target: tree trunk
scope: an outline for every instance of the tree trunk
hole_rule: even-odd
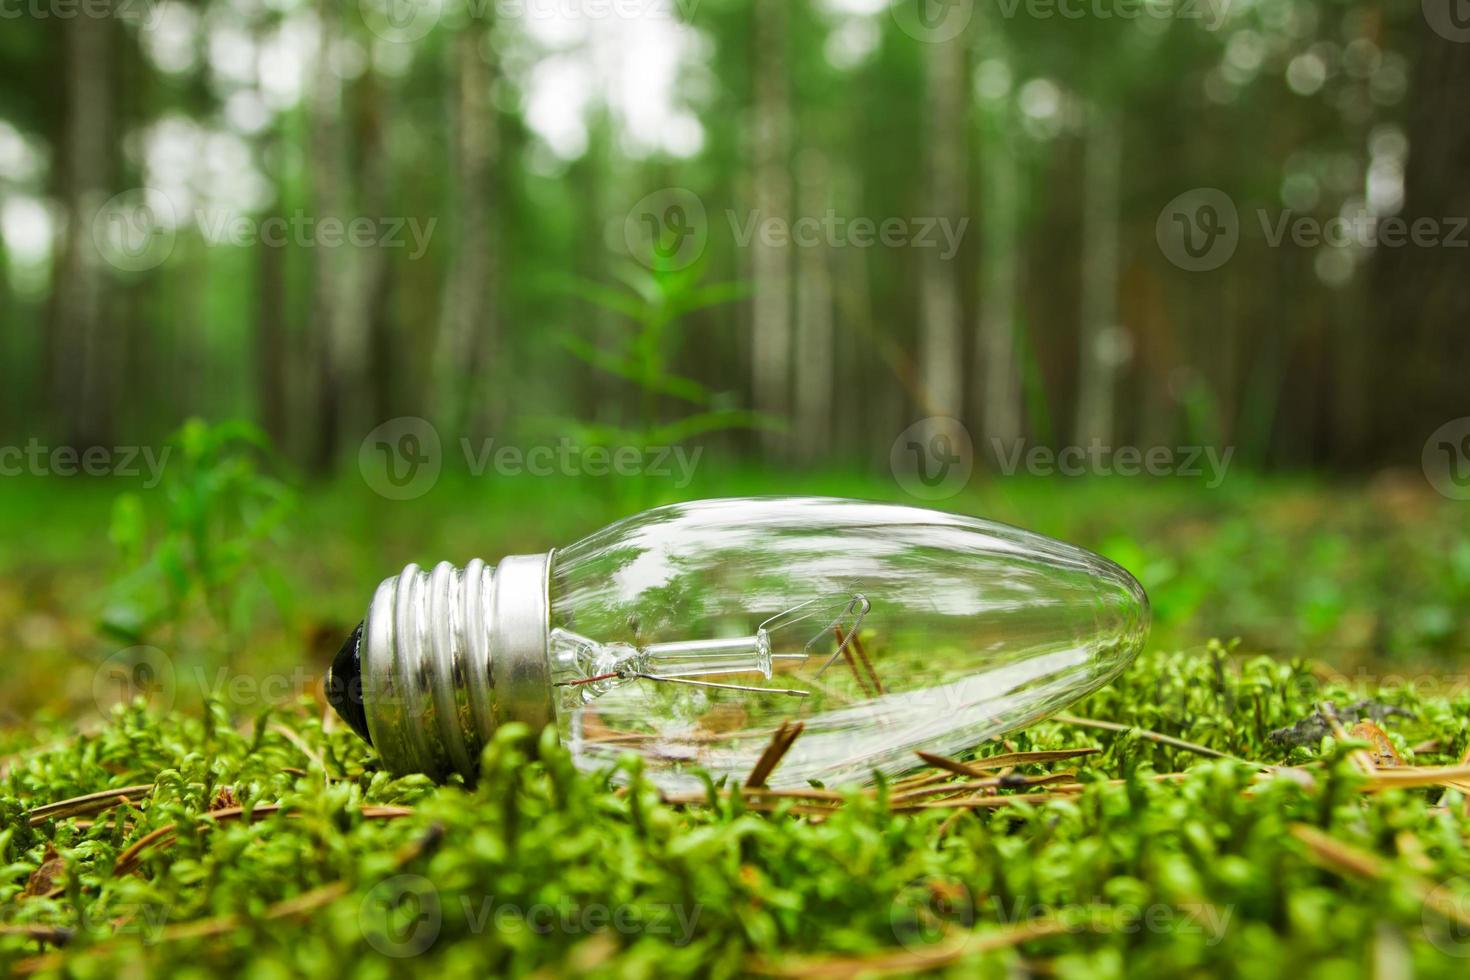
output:
[[[257,264],[257,280],[255,346],[256,364],[255,379],[257,410],[263,430],[278,448],[284,449],[289,413],[287,402],[288,394],[284,371],[287,362],[286,345],[285,275],[283,249],[258,243],[255,248]]]
[[[929,216],[957,227],[964,211],[966,105],[965,54],[959,38],[924,45],[927,53],[928,158]],[[956,257],[946,255],[944,245],[933,244],[921,250],[921,320],[919,344],[920,377],[929,413],[959,418],[963,413],[963,316]]]
[[[452,261],[446,281],[440,321],[435,377],[438,418],[457,430],[463,430],[478,412],[486,426],[494,427],[503,416],[502,385],[487,382],[481,373],[485,365],[495,366],[499,338],[494,296],[496,274],[494,243],[493,181],[496,150],[495,115],[491,99],[494,78],[481,52],[488,30],[478,17],[463,28],[454,42],[454,196],[456,215]]]
[[[1410,107],[1404,207],[1398,216],[1408,230],[1427,218],[1436,240],[1417,246],[1406,232],[1403,245],[1376,249],[1373,287],[1375,299],[1365,341],[1370,345],[1361,376],[1345,380],[1344,387],[1356,387],[1360,398],[1374,405],[1369,439],[1353,435],[1350,428],[1338,436],[1342,454],[1358,462],[1385,462],[1384,447],[1403,447],[1400,460],[1407,463],[1416,443],[1446,421],[1468,414],[1464,380],[1470,372],[1470,337],[1464,327],[1470,320],[1470,292],[1465,289],[1467,231],[1452,224],[1470,213],[1470,129],[1446,121],[1462,118],[1465,99],[1470,93],[1470,47],[1443,37],[1421,23],[1420,49]],[[1407,393],[1391,405],[1371,397],[1374,390]]]
[[[987,442],[1009,446],[1021,437],[1022,416],[1021,403],[1022,394],[1017,339],[1023,193],[1021,163],[1016,157],[1006,105],[995,108],[985,128],[986,150],[981,163],[981,212],[980,299],[976,375],[983,383],[982,431]]]
[[[360,312],[362,320],[358,373],[362,397],[354,407],[358,414],[366,414],[372,426],[393,415],[397,360],[394,355],[394,300],[396,281],[392,257],[403,254],[380,246],[364,251],[360,271],[360,294],[364,302]],[[387,136],[394,105],[391,89],[381,85],[377,76],[369,69],[358,81],[360,111],[354,143],[359,148],[363,211],[378,220],[391,214],[394,209],[392,151]]]
[[[802,460],[812,462],[830,452],[833,390],[834,334],[833,300],[829,249],[823,246],[801,248],[798,252],[797,310],[797,331],[795,365],[795,424],[797,453]],[[800,177],[801,211],[804,216],[821,216],[828,207],[829,168],[819,151],[808,151]]]
[[[1083,257],[1079,325],[1079,391],[1074,437],[1080,446],[1095,440],[1110,446],[1114,436],[1115,387],[1120,355],[1120,328],[1118,322],[1119,208],[1122,144],[1117,119],[1094,108],[1090,113],[1084,167],[1082,231]]]
[[[21,324],[16,314],[10,289],[10,271],[9,254],[2,227],[0,227],[0,392],[0,420],[0,438],[13,438],[19,431],[11,427],[27,417],[26,404],[29,399],[29,385],[23,382],[21,347],[19,340]],[[4,197],[0,194],[0,209],[4,208]]]
[[[873,321],[873,292],[866,250],[844,248],[837,249],[831,259],[837,270],[833,296],[836,319],[842,326],[836,350],[836,376],[845,379],[841,389],[833,391],[832,420],[834,439],[839,452],[845,457],[871,452],[874,442],[870,434],[875,431],[900,432],[908,424],[901,404],[890,416],[882,414],[884,407],[877,398],[857,397],[855,392],[902,391],[893,382],[881,340],[875,341],[878,330]],[[839,200],[861,200],[863,196],[855,185],[840,191]]]
[[[340,441],[344,392],[351,381],[346,360],[350,334],[360,328],[352,310],[354,254],[350,247],[326,248],[317,242],[311,252],[314,265],[313,312],[310,322],[310,358],[315,374],[315,438],[310,450],[309,463],[316,471],[325,471],[335,463]],[[321,0],[317,8],[321,32],[314,78],[310,95],[308,144],[311,196],[317,221],[329,218],[348,222],[350,198],[340,80],[332,69],[332,50],[341,34],[340,9],[329,0]]]
[[[256,411],[261,427],[278,451],[287,452],[288,422],[293,414],[288,403],[290,391],[286,376],[286,367],[289,362],[287,343],[286,274],[284,249],[258,242],[254,245],[257,278],[254,340]],[[278,125],[274,120],[256,138],[254,148],[256,159],[263,161],[277,160],[281,143]],[[264,65],[257,59],[256,87],[262,91],[266,83]],[[257,44],[264,44],[267,38],[265,21],[256,23],[255,39]],[[282,182],[274,179],[278,209],[281,202]]]
[[[62,420],[63,438],[76,447],[111,443],[112,398],[110,344],[106,322],[110,274],[93,240],[93,224],[99,208],[106,202],[111,183],[113,99],[112,69],[113,19],[109,16],[75,16],[63,22],[66,79],[63,176],[65,219],[62,255],[54,267],[50,391],[54,417]]]
[[[753,198],[758,222],[790,220],[791,191],[788,164],[791,125],[787,73],[788,0],[754,0],[754,71]],[[783,418],[789,413],[791,374],[791,316],[790,251],[788,245],[765,241],[758,234],[752,244],[752,384],[755,409]],[[761,432],[762,447],[767,454],[779,451],[783,444],[777,433]]]

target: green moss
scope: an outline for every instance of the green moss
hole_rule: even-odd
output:
[[[36,748],[11,758],[0,798],[0,907],[7,925],[68,930],[71,940],[41,966],[89,977],[142,969],[188,975],[244,970],[247,975],[552,974],[590,970],[632,976],[736,973],[806,957],[880,956],[896,950],[923,958],[1033,919],[1060,920],[1066,931],[1003,950],[962,954],[940,964],[957,975],[1002,975],[1023,959],[1067,976],[1218,974],[1320,976],[1367,975],[1383,963],[1407,962],[1422,975],[1463,975],[1470,949],[1465,933],[1422,907],[1426,881],[1470,914],[1470,825],[1460,793],[1436,788],[1364,794],[1347,744],[1284,745],[1269,734],[1311,714],[1318,701],[1367,698],[1411,712],[1384,722],[1410,764],[1455,764],[1470,741],[1470,699],[1464,691],[1323,687],[1305,666],[1230,655],[1215,644],[1202,654],[1150,654],[1074,713],[1139,726],[1257,762],[1310,764],[1311,780],[1260,778],[1256,766],[1208,758],[1138,736],[1047,722],[1012,736],[1016,749],[1100,745],[1105,751],[1078,761],[1085,792],[1056,801],[966,812],[897,813],[861,792],[825,819],[751,812],[737,796],[710,806],[671,808],[625,764],[626,790],[611,787],[612,774],[580,775],[557,746],[508,729],[486,750],[479,785],[435,787],[422,778],[390,779],[349,731],[323,731],[316,704],[235,725],[217,706],[200,717],[120,709],[97,735],[36,734]],[[1320,869],[1288,828],[1301,822],[1385,860],[1390,874],[1382,881]],[[25,812],[42,804],[136,783],[156,783],[150,796],[94,814],[27,825]],[[51,948],[15,931],[0,937],[0,969],[34,968]],[[115,874],[120,854],[169,823],[177,828],[172,845],[146,848],[134,874]],[[281,804],[279,811],[217,822],[206,815],[225,789],[245,809]],[[65,868],[49,898],[37,870],[53,851]],[[371,816],[368,806],[412,807],[411,815],[388,819]],[[1181,781],[1150,780],[1151,774],[1188,770]]]

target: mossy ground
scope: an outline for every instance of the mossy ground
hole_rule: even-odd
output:
[[[239,531],[246,505],[217,492],[229,461],[190,471],[136,508],[113,508],[116,487],[11,486],[0,522],[0,690],[0,972],[280,976],[733,975],[760,971],[842,976],[881,970],[1052,976],[1464,976],[1470,964],[1470,827],[1464,790],[1443,785],[1375,791],[1362,757],[1331,734],[1284,744],[1270,733],[1311,717],[1325,700],[1346,708],[1367,698],[1405,766],[1457,766],[1470,746],[1470,688],[1462,672],[1470,642],[1470,531],[1462,506],[1405,477],[1353,489],[1235,478],[1209,494],[1181,482],[1037,484],[991,481],[946,506],[1020,524],[1101,550],[1136,572],[1154,598],[1155,628],[1147,654],[1071,714],[1139,729],[1120,733],[1051,720],[1010,736],[1013,750],[1099,746],[1097,754],[1018,770],[1033,776],[1075,768],[1079,793],[1047,785],[1001,791],[1049,798],[994,807],[911,809],[894,788],[851,792],[845,806],[813,815],[791,800],[768,809],[735,794],[704,805],[670,806],[628,766],[618,773],[577,774],[558,747],[510,730],[488,749],[477,787],[387,777],[355,735],[325,722],[318,678],[378,579],[407,563],[542,550],[651,503],[592,486],[445,485],[412,504],[389,504],[351,486],[302,489],[294,517],[258,539]],[[135,643],[152,645],[175,680],[167,702],[105,710],[109,664],[140,662]],[[883,497],[883,481],[820,473],[781,485],[786,491]],[[682,497],[771,491],[768,479],[714,474]],[[1158,743],[1138,731],[1169,735],[1233,758]],[[1236,653],[1198,641],[1216,633],[1245,638]],[[108,798],[38,812],[38,808],[105,791]]]
[[[1347,691],[1304,667],[1212,648],[1192,655],[1152,653],[1074,712],[1173,736],[1252,762],[1299,766],[1280,774],[1125,734],[1048,721],[1010,737],[1016,750],[1097,745],[1104,751],[1073,762],[1086,790],[1051,801],[983,809],[895,812],[887,791],[859,793],[823,817],[752,811],[738,795],[707,805],[670,807],[627,766],[621,791],[604,775],[579,774],[553,742],[510,729],[486,750],[480,784],[437,787],[418,777],[394,780],[374,769],[372,752],[341,726],[324,726],[314,701],[235,727],[218,707],[197,718],[120,708],[105,729],[7,759],[0,844],[7,933],[0,942],[5,969],[103,976],[146,973],[352,976],[600,973],[639,976],[794,971],[846,975],[881,966],[1003,976],[1019,968],[1046,975],[1463,976],[1470,961],[1470,906],[1470,821],[1462,792],[1440,786],[1369,793],[1348,742],[1284,746],[1269,733],[1307,717],[1322,700],[1344,704],[1362,695],[1401,709],[1383,724],[1406,765],[1457,764],[1470,741],[1470,694],[1448,690],[1429,697],[1410,686]],[[98,813],[28,822],[28,809],[97,791],[145,784],[152,789]],[[1325,866],[1301,835],[1303,825],[1382,860],[1370,869]]]

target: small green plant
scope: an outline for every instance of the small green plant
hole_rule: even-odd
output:
[[[149,507],[140,493],[123,494],[114,504],[109,538],[120,553],[124,570],[109,588],[101,623],[104,633],[132,643],[149,642],[161,629],[171,628],[175,635],[200,611],[227,637],[240,636],[264,596],[272,599],[279,609],[287,609],[289,593],[267,555],[269,543],[281,533],[284,521],[295,505],[294,495],[286,484],[262,470],[260,461],[273,455],[267,438],[255,427],[240,421],[213,425],[192,419],[171,437],[172,454],[162,482],[161,527],[155,532],[150,528]]]
[[[682,270],[658,266],[651,271],[630,263],[619,270],[623,288],[576,278],[567,287],[575,296],[615,314],[633,328],[609,347],[600,347],[576,334],[566,333],[560,339],[564,349],[596,370],[633,384],[639,390],[635,424],[624,426],[563,421],[561,429],[570,425],[579,440],[590,445],[671,446],[710,432],[747,428],[781,428],[782,420],[733,405],[730,397],[673,371],[671,365],[680,348],[692,313],[742,299],[749,294],[749,285],[739,282],[702,283],[703,263],[697,262]],[[683,405],[687,412],[666,422],[665,400]]]

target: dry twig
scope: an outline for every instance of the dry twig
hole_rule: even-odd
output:
[[[752,769],[745,783],[746,788],[761,788],[804,729],[804,723],[799,722],[782,722]]]
[[[758,957],[748,960],[745,967],[753,974],[778,977],[848,978],[934,970],[968,957],[1018,945],[1033,940],[1068,932],[1073,927],[1054,919],[1037,919],[982,935],[966,934],[953,941],[915,950],[888,950],[865,956],[826,958],[813,957],[789,959],[774,963]]]
[[[1226,759],[1268,770],[1278,768],[1271,765],[1241,758],[1208,747],[1142,728],[1103,720],[1084,718],[1067,714],[1056,714],[1052,720],[1075,725],[1122,733],[1132,733],[1142,738],[1175,748],[1214,758]]]
[[[1317,866],[1341,875],[1347,875],[1381,881],[1390,874],[1391,867],[1388,861],[1373,853],[1335,839],[1317,828],[1303,823],[1293,823],[1289,830],[1306,848],[1307,857]],[[1470,906],[1444,886],[1418,876],[1409,876],[1407,880],[1408,887],[1423,906],[1462,928],[1470,929]]]
[[[97,813],[121,804],[134,803],[150,794],[155,784],[149,783],[104,790],[36,807],[27,813],[27,821],[30,826],[36,826],[50,819],[57,819]]]

